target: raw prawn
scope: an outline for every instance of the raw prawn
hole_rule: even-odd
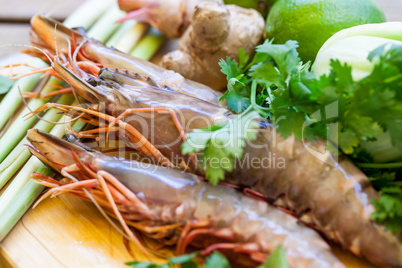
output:
[[[226,175],[226,181],[246,188],[263,195],[265,199],[291,211],[305,223],[317,229],[329,239],[335,241],[355,254],[366,258],[376,264],[385,267],[400,267],[402,263],[402,245],[397,238],[370,220],[370,215],[375,209],[370,200],[379,197],[366,176],[350,162],[341,158],[336,162],[328,152],[318,158],[308,150],[313,144],[317,151],[325,151],[326,141],[319,139],[308,146],[292,137],[285,139],[277,133],[272,125],[261,119],[257,140],[246,145],[240,164],[235,165],[233,172]],[[180,148],[183,138],[180,133],[187,133],[194,129],[207,127],[231,120],[232,114],[226,109],[190,96],[151,86],[137,87],[117,83],[130,78],[121,71],[102,70],[99,75],[98,82],[91,85],[80,79],[62,65],[55,62],[55,68],[60,76],[74,88],[76,92],[96,104],[101,103],[105,105],[105,112],[114,118],[105,121],[103,131],[107,132],[111,124],[118,126],[126,141],[133,135],[124,129],[128,125],[137,129],[146,140],[152,140],[159,152],[176,166],[181,162],[191,163],[181,152]],[[36,111],[37,112],[53,107],[76,116],[83,112],[97,119],[103,114],[99,112],[78,107],[72,107],[55,104],[47,104]],[[166,107],[177,115],[176,122],[170,113],[162,113],[157,110]],[[282,159],[283,165],[262,164],[276,159]],[[241,163],[255,160],[259,160],[260,166]],[[195,172],[202,174],[202,170],[194,168]],[[134,118],[129,116],[135,112]],[[133,148],[141,149],[140,145]]]
[[[40,183],[52,187],[42,198],[68,192],[86,199],[90,197],[101,205],[103,210],[117,218],[124,227],[127,233],[132,234],[127,225],[130,225],[151,237],[164,241],[169,244],[177,242],[177,251],[181,255],[190,244],[203,249],[205,255],[213,250],[223,250],[235,262],[242,265],[258,265],[279,245],[283,247],[291,267],[340,268],[344,266],[331,252],[329,247],[315,231],[297,223],[296,219],[262,201],[248,197],[232,188],[223,185],[213,186],[201,180],[198,176],[166,168],[133,161],[122,160],[80,147],[35,129],[30,129],[27,137],[31,144],[29,148],[32,154],[67,178],[69,182],[64,184],[39,174],[32,174]]]
[[[94,39],[87,37],[83,31],[75,31],[68,28],[56,21],[40,15],[32,16],[31,23],[31,41],[33,46],[40,48],[46,52],[46,56],[50,56],[51,60],[57,53],[60,59],[72,58],[70,51],[73,50],[75,54],[74,58],[84,63],[96,63],[104,67],[117,68],[130,71],[141,75],[145,75],[160,85],[168,87],[175,91],[193,96],[199,97],[209,102],[219,104],[219,99],[222,94],[202,84],[186,79],[181,75],[173,71],[167,70],[147,61],[138,58],[127,54],[113,48],[108,48],[102,43]],[[39,57],[48,62],[49,58],[39,53],[37,49],[28,49],[23,52]],[[73,68],[76,67],[75,61],[71,63]],[[89,66],[93,67],[93,64]]]

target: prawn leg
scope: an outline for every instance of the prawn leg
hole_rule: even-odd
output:
[[[160,151],[140,133],[137,129],[121,120],[116,120],[116,118],[110,115],[99,112],[85,108],[65,105],[54,103],[48,103],[36,109],[31,116],[31,117],[40,112],[45,111],[51,108],[55,108],[60,110],[68,114],[70,111],[76,112],[80,112],[89,115],[97,117],[97,118],[109,123],[114,121],[124,130],[128,133],[129,140],[133,142],[136,148],[137,148],[143,153],[147,156],[152,158],[156,161],[164,165],[171,167],[175,167],[166,157],[162,155]]]
[[[105,178],[102,176],[106,175],[98,172],[97,176],[98,178],[99,183],[105,194],[108,201],[111,206],[113,211],[119,222],[122,226],[125,232],[136,245],[144,255],[151,259],[152,259],[151,255],[130,229],[124,219],[117,207],[116,203],[114,201],[109,189],[108,189]]]

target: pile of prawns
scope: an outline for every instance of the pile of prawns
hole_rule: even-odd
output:
[[[124,140],[125,145],[138,151],[144,158],[151,159],[156,165],[143,166],[140,161],[117,158],[91,149],[77,142],[71,143],[37,130],[28,131],[31,153],[61,174],[65,179],[58,181],[40,174],[31,175],[40,183],[51,188],[41,199],[67,192],[93,202],[107,215],[116,218],[123,227],[125,235],[131,240],[149,257],[148,252],[131,230],[130,226],[165,245],[176,245],[178,254],[183,254],[189,245],[200,248],[203,255],[219,249],[235,263],[244,266],[256,266],[264,261],[277,246],[283,246],[290,267],[344,267],[322,237],[381,267],[402,267],[402,244],[398,238],[370,220],[370,214],[375,210],[370,200],[379,196],[366,176],[350,162],[343,159],[335,160],[330,153],[325,153],[320,159],[309,153],[302,141],[297,141],[292,137],[284,139],[267,120],[257,119],[259,126],[255,146],[246,143],[243,155],[260,158],[269,157],[273,154],[286,160],[286,168],[241,166],[227,174],[223,184],[212,186],[202,178],[204,173],[195,154],[183,155],[180,148],[188,132],[231,120],[236,117],[219,100],[221,93],[195,82],[184,79],[181,75],[108,47],[80,32],[71,30],[50,18],[36,16],[31,19],[33,45],[43,52],[32,49],[25,52],[43,59],[51,64],[51,68],[43,70],[67,82],[75,93],[89,102],[84,106],[72,106],[48,103],[32,112],[36,114],[54,107],[72,117],[94,125],[94,129],[73,133],[78,137],[116,139]],[[326,142],[318,138],[314,146],[320,149],[325,149]]]

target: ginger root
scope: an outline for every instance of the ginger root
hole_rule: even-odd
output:
[[[190,24],[194,9],[197,4],[204,0],[118,0],[119,8],[129,13],[117,22],[122,22],[130,19],[134,19],[138,21],[148,23],[159,30],[162,33],[169,37],[177,37],[181,36]],[[223,0],[214,0],[218,2]]]
[[[255,48],[262,40],[264,29],[264,20],[260,13],[252,9],[246,9],[233,5],[225,5],[219,2],[209,1],[200,1],[195,8],[190,25],[180,40],[178,50],[166,54],[162,59],[161,66],[179,73],[187,78],[207,85],[219,91],[227,86],[227,82],[224,74],[220,72],[220,68],[219,64],[220,59],[224,59],[228,56],[233,59],[238,60],[238,49],[243,48],[247,54],[252,54]]]
[[[130,12],[119,22],[131,19],[135,19],[142,22],[147,22],[169,37],[181,37],[178,50],[166,54],[161,61],[161,66],[179,73],[187,78],[207,85],[215,89],[220,90],[226,87],[225,75],[220,72],[219,61],[228,57],[238,60],[238,50],[244,47],[246,54],[252,54],[256,45],[262,40],[265,22],[260,13],[253,9],[246,9],[233,5],[224,5],[222,0],[117,0],[121,9]]]

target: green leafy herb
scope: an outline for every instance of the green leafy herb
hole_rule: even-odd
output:
[[[10,90],[14,83],[15,82],[11,80],[6,77],[2,76],[0,76],[0,94],[4,94],[8,92]]]
[[[243,149],[246,145],[246,141],[251,141],[256,139],[257,133],[255,129],[259,128],[259,124],[255,119],[259,117],[257,112],[250,112],[236,118],[223,125],[217,126],[215,125],[206,129],[197,129],[189,133],[186,140],[182,145],[181,149],[183,154],[188,154],[195,153],[202,150],[202,153],[200,157],[201,167],[206,170],[206,176],[212,184],[217,184],[219,181],[224,179],[225,172],[230,172],[232,171],[235,160],[241,158],[243,153]]]
[[[247,78],[242,74],[244,70],[241,69],[238,63],[234,60],[232,61],[228,56],[226,62],[222,59],[219,63],[221,70],[227,77],[228,83],[228,89],[225,93],[220,99],[220,101],[225,100],[228,104],[228,108],[231,109],[237,113],[242,112],[250,105],[249,94],[245,87],[245,83]],[[243,56],[242,60],[248,59],[247,57]],[[244,55],[244,49],[242,55]]]
[[[330,149],[337,153],[344,153],[361,167],[376,168],[379,173],[371,177],[372,182],[381,195],[381,199],[373,202],[378,210],[371,217],[378,222],[384,224],[393,232],[402,232],[400,212],[401,182],[393,175],[396,168],[401,167],[400,163],[391,163],[379,164],[373,163],[373,157],[361,149],[369,143],[376,144],[381,148],[387,145],[383,133],[389,134],[390,140],[387,148],[395,148],[401,151],[400,157],[402,157],[402,71],[402,46],[387,44],[379,47],[370,53],[368,58],[375,66],[371,74],[359,81],[353,81],[351,67],[336,60],[331,61],[329,74],[318,77],[309,69],[310,63],[302,64],[297,52],[298,43],[292,40],[280,45],[267,41],[256,48],[256,54],[248,65],[244,62],[246,58],[243,51],[239,52],[240,63],[229,59],[221,61],[220,65],[228,80],[228,90],[222,98],[228,102],[229,108],[236,112],[253,109],[272,122],[282,136],[286,138],[293,134],[296,139],[315,140],[317,136],[331,141]]]
[[[371,216],[372,219],[378,222],[386,225],[387,229],[394,233],[401,233],[402,211],[402,188],[392,187],[386,187],[382,188],[380,192],[381,196],[379,200],[372,200],[372,202],[376,208],[376,210]]]
[[[231,267],[228,260],[227,260],[225,256],[218,251],[214,251],[210,256],[206,258],[206,261],[204,265],[204,268],[229,268]]]
[[[279,246],[274,250],[268,258],[262,265],[261,267],[264,268],[289,268],[289,266],[286,257],[285,251]]]
[[[174,265],[180,264],[182,268],[199,268],[200,264],[193,259],[200,253],[198,251],[190,254],[174,257],[168,258],[168,262],[160,265],[148,262],[130,262],[124,263],[133,268],[171,268],[176,266]],[[217,251],[214,251],[211,255],[207,257],[203,268],[230,268],[230,265],[228,261],[225,256]]]
[[[297,139],[314,139],[315,135],[332,140],[344,154],[353,154],[362,141],[372,141],[377,139],[381,129],[391,134],[392,143],[402,150],[402,94],[399,89],[402,84],[402,78],[400,74],[402,69],[402,46],[394,46],[387,50],[382,46],[371,53],[369,59],[376,62],[374,72],[359,82],[352,81],[351,67],[338,61],[331,61],[331,73],[318,78],[309,70],[309,64],[301,64],[297,51],[298,44],[294,41],[289,41],[282,45],[275,45],[267,42],[257,47],[257,52],[251,64],[245,71],[236,62],[229,59],[225,62],[221,62],[222,71],[227,75],[228,81],[234,81],[223,97],[229,104],[229,108],[235,107],[234,112],[246,109],[248,102],[244,99],[249,97],[249,106],[253,106],[261,115],[270,118],[278,127],[278,131],[286,138],[293,133]],[[337,124],[337,133],[332,133],[327,131],[328,124]],[[253,92],[253,83],[257,85]]]

